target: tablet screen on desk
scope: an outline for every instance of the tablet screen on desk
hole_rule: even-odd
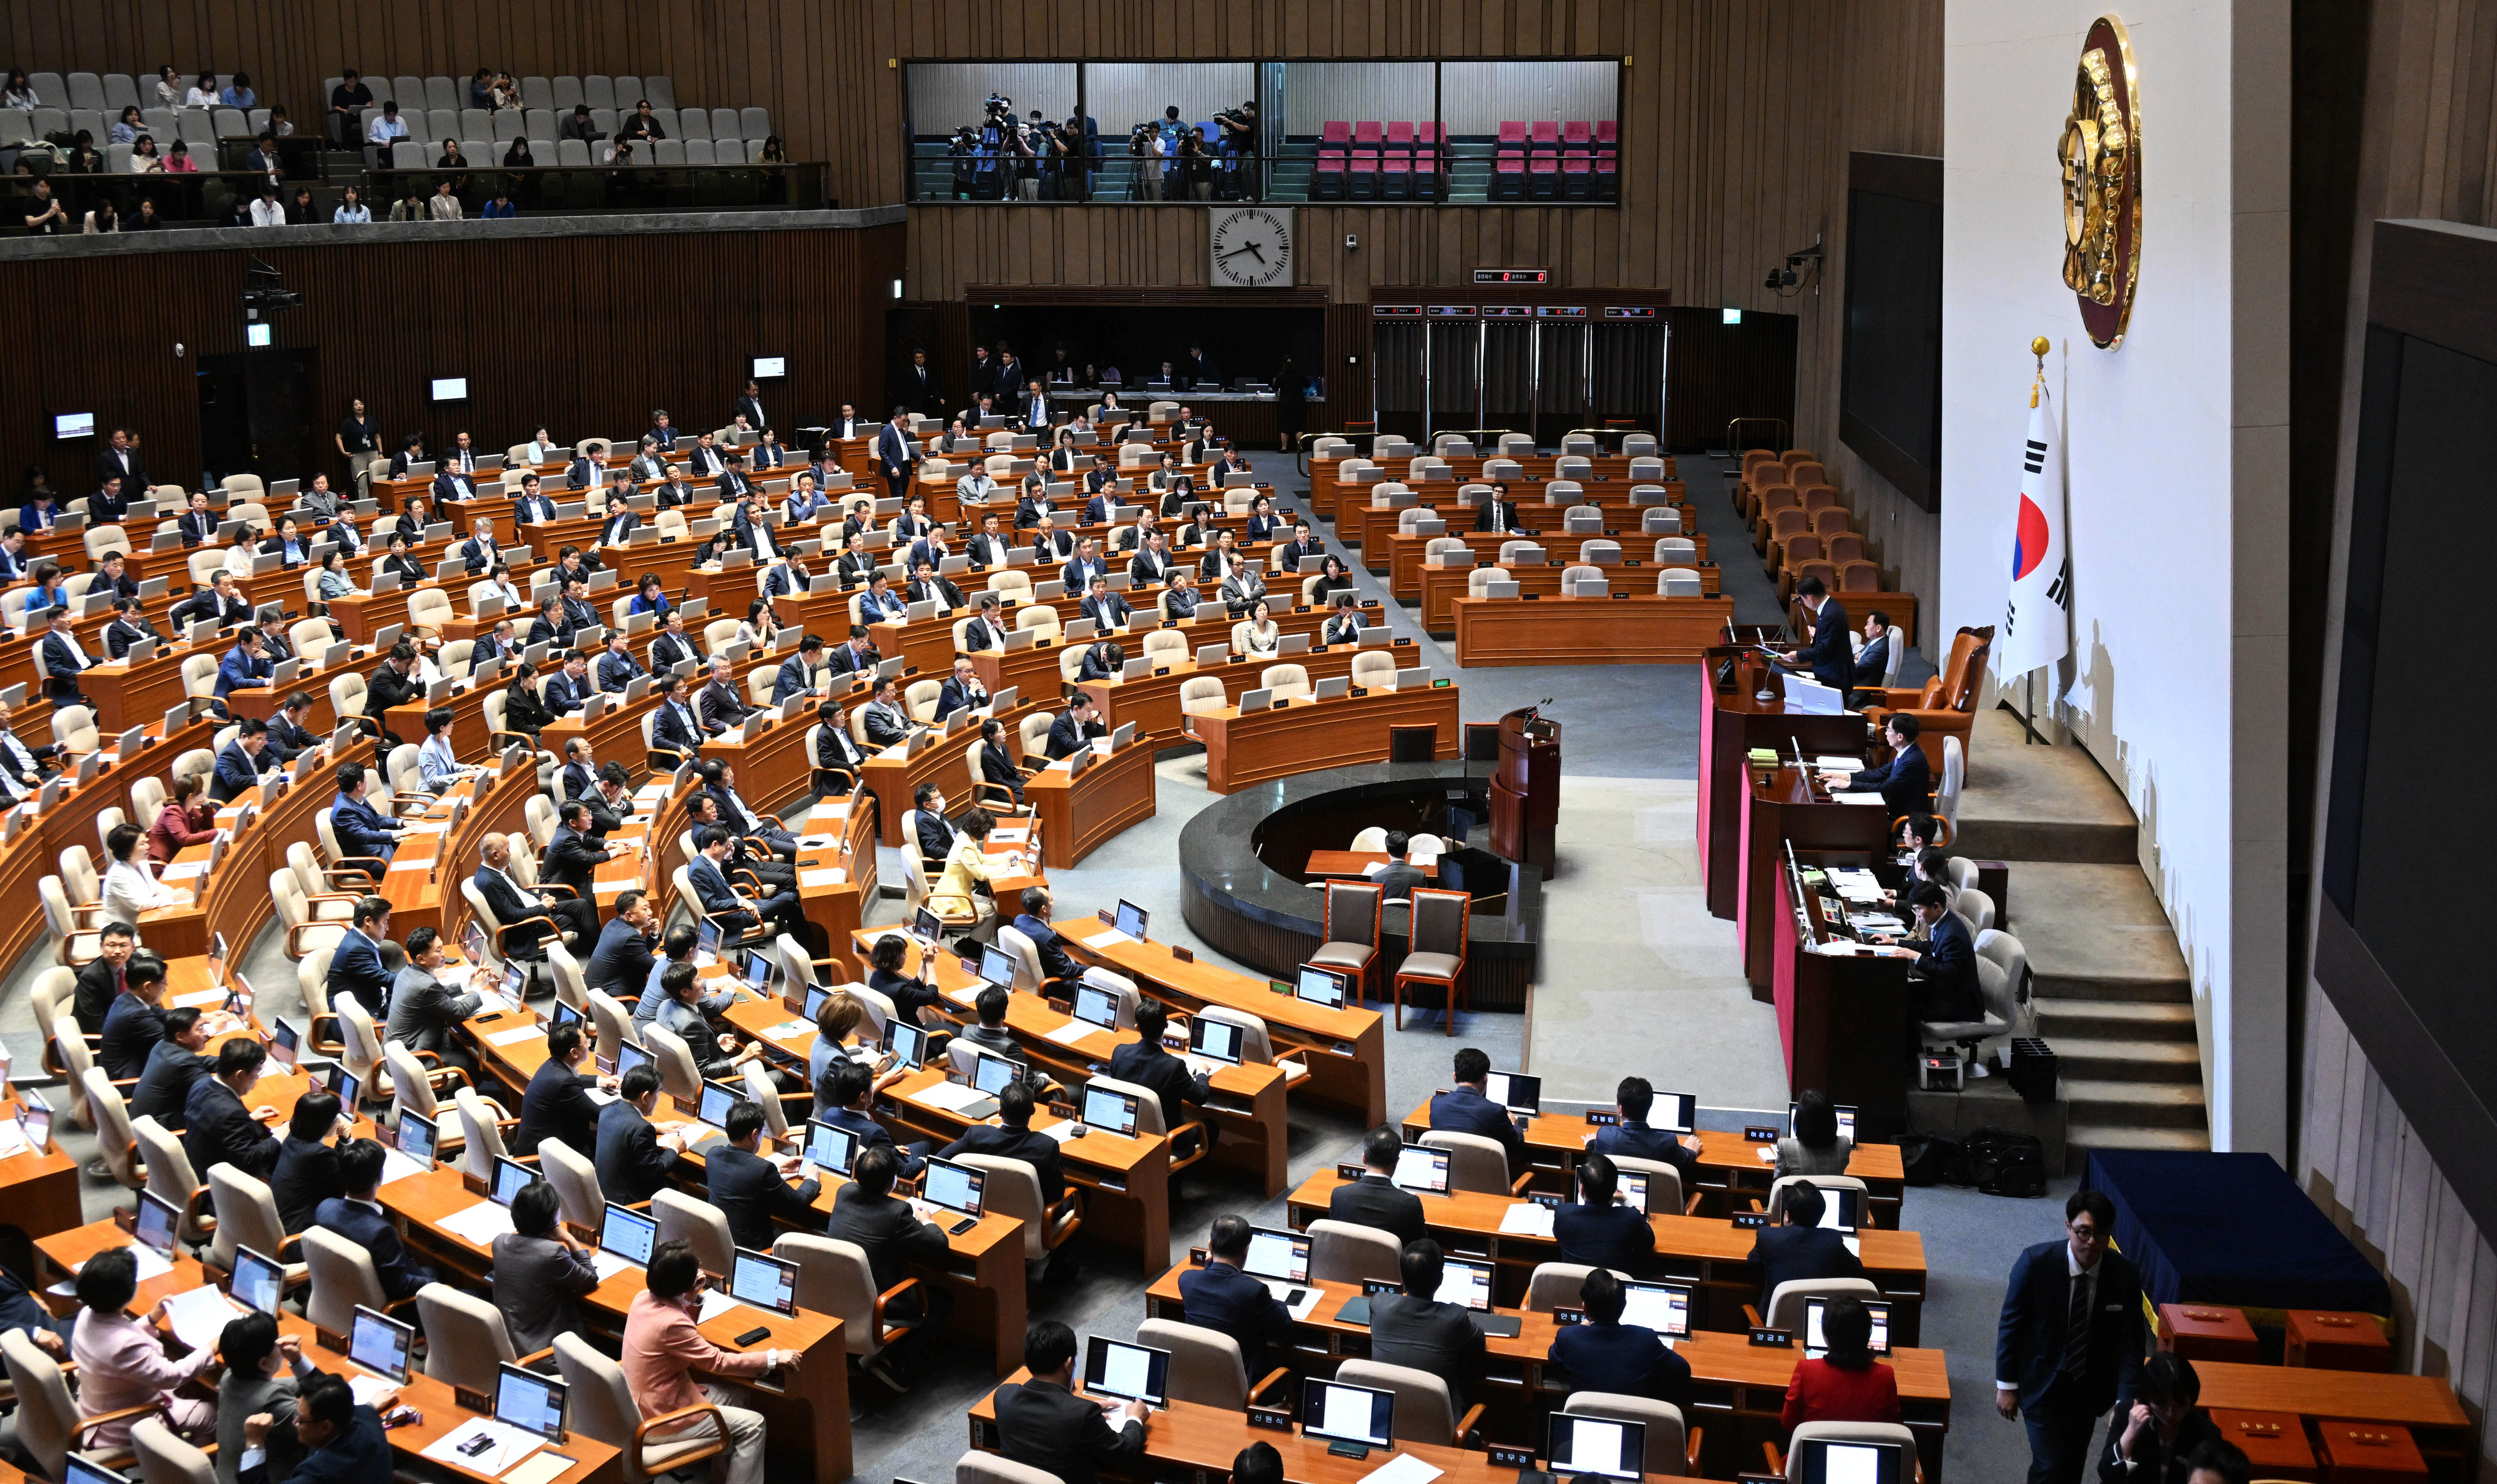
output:
[[[750,1306],[784,1315],[795,1314],[796,1264],[742,1248],[734,1253],[729,1288],[730,1296]]]
[[[707,1082],[702,1087],[697,1112],[698,1121],[714,1128],[726,1130],[730,1110],[743,1096],[743,1089]]]
[[[976,1090],[991,1097],[997,1097],[1020,1078],[1020,1066],[1010,1058],[977,1052],[971,1083]]]
[[[985,1172],[939,1158],[932,1158],[927,1165],[924,1186],[925,1198],[932,1204],[972,1216],[980,1216]]]
[[[1451,1259],[1444,1261],[1442,1279],[1435,1296],[1437,1302],[1454,1304],[1478,1311],[1488,1310],[1492,1306],[1492,1270],[1490,1265]]]
[[[1839,1134],[1852,1142],[1855,1134],[1857,1108],[1851,1105],[1837,1105],[1834,1110],[1836,1116]],[[1790,1102],[1786,1131],[1789,1136],[1793,1135],[1797,1104]]]
[[[1411,1145],[1402,1147],[1392,1182],[1400,1187],[1418,1192],[1444,1193],[1448,1190],[1448,1152],[1443,1150]]]
[[[356,1306],[348,1351],[349,1360],[395,1382],[406,1382],[414,1334],[412,1327],[394,1320],[366,1307]]]
[[[1088,1337],[1083,1384],[1088,1394],[1162,1405],[1167,1397],[1169,1351],[1111,1340],[1101,1336]]]
[[[1822,1325],[1830,1300],[1820,1296],[1806,1299],[1805,1317],[1804,1351],[1806,1358],[1817,1359],[1825,1356],[1828,1348]],[[1890,1351],[1888,1333],[1889,1305],[1876,1302],[1863,1305],[1872,1319],[1868,1348],[1875,1355],[1887,1355]]]
[[[884,1048],[892,1052],[904,1066],[914,1070],[923,1066],[926,1039],[926,1032],[919,1027],[898,1020],[887,1023]]]
[[[93,1462],[79,1453],[73,1452],[66,1455],[65,1484],[133,1484],[129,1476]]]
[[[138,1198],[134,1234],[139,1243],[165,1256],[173,1256],[180,1212],[171,1204],[151,1191],[141,1191]]]
[[[1107,1029],[1115,1029],[1118,1024],[1120,1005],[1119,996],[1090,984],[1078,984],[1074,1004],[1074,1014],[1077,1019]]]
[[[1903,1448],[1897,1443],[1872,1443],[1815,1438],[1796,1443],[1794,1450],[1795,1476],[1804,1484],[1901,1484],[1908,1477]]]
[[[1688,1338],[1690,1332],[1690,1288],[1682,1285],[1633,1281],[1623,1285],[1625,1304],[1621,1323],[1646,1328],[1668,1339]]]
[[[624,1041],[618,1045],[616,1057],[616,1073],[619,1079],[637,1066],[652,1064],[653,1058],[648,1050],[630,1041]]]
[[[509,1157],[497,1155],[495,1159],[490,1198],[495,1204],[509,1208],[522,1190],[537,1179],[537,1173],[533,1168]]]
[[[844,1176],[850,1174],[859,1140],[848,1130],[811,1119],[806,1125],[806,1158],[817,1166]]]
[[[604,1210],[599,1240],[600,1247],[638,1266],[647,1266],[655,1243],[656,1219],[611,1201]]]
[[[1309,1282],[1311,1240],[1306,1234],[1275,1229],[1252,1228],[1248,1251],[1244,1267],[1250,1275],[1294,1283]]]
[[[1087,1087],[1081,1110],[1082,1121],[1086,1125],[1125,1136],[1133,1136],[1136,1130],[1139,1099],[1134,1095],[1095,1087]]]
[[[1014,980],[1016,964],[1014,957],[1005,950],[995,945],[986,945],[983,950],[978,974],[986,984],[1010,989]]]
[[[1550,1414],[1546,1454],[1552,1473],[1565,1477],[1588,1476],[1637,1481],[1643,1474],[1645,1451],[1645,1424],[1556,1412]]]
[[[1659,1092],[1654,1094],[1647,1121],[1652,1128],[1678,1135],[1689,1134],[1695,1130],[1695,1094]]]
[[[1190,1019],[1190,1051],[1218,1061],[1236,1065],[1242,1061],[1244,1033],[1239,1026],[1201,1014]]]
[[[1392,1434],[1392,1392],[1312,1378],[1305,1382],[1304,1432],[1310,1436],[1355,1442],[1379,1447],[1388,1446]]]
[[[276,1316],[283,1288],[283,1268],[274,1260],[247,1247],[237,1247],[231,1289],[232,1297],[256,1310]]]
[[[511,1363],[500,1363],[492,1413],[496,1420],[552,1441],[561,1438],[567,1384],[559,1378],[544,1375]]]
[[[1531,1075],[1493,1072],[1486,1075],[1485,1095],[1488,1100],[1500,1105],[1512,1114],[1533,1115],[1539,1111],[1540,1078]]]
[[[1146,939],[1150,915],[1148,911],[1123,899],[1117,903],[1114,926],[1118,931],[1140,942]]]
[[[1345,999],[1345,983],[1343,977],[1326,969],[1306,965],[1300,968],[1296,993],[1301,1000],[1329,1008],[1342,1009]]]
[[[436,1131],[432,1120],[422,1115],[403,1111],[399,1117],[396,1134],[398,1152],[426,1170],[433,1165]]]
[[[1641,1171],[1618,1170],[1616,1200],[1644,1215],[1648,1213],[1648,1173]]]

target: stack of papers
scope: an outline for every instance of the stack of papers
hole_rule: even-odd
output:
[[[1000,826],[992,828],[990,838],[995,841],[1004,843],[1021,843],[1028,837],[1028,828],[1022,826],[1008,828]]]
[[[842,867],[800,871],[800,886],[816,888],[839,886],[846,881],[846,871]]]
[[[382,1395],[397,1388],[398,1383],[388,1380],[380,1376],[358,1373],[352,1373],[347,1376],[354,1402],[363,1405],[374,1405]]]
[[[461,1211],[440,1219],[439,1226],[482,1248],[490,1248],[494,1238],[514,1231],[508,1209],[490,1201],[481,1201]]]
[[[0,1121],[0,1160],[30,1151],[30,1145],[25,1135],[21,1121],[15,1117]]]
[[[211,1285],[169,1296],[164,1300],[168,1319],[176,1337],[194,1350],[213,1349],[220,1340],[227,1324],[243,1310]]]
[[[504,1471],[538,1450],[544,1443],[537,1436],[490,1418],[477,1418],[451,1431],[421,1451],[421,1457],[490,1476],[500,1476]],[[476,1448],[480,1438],[488,1444],[483,1449]]]
[[[1860,770],[1865,766],[1861,759],[1843,755],[1820,755],[1814,758],[1814,765],[1817,771],[1836,773],[1852,773]]]
[[[1886,802],[1880,793],[1834,792],[1830,795],[1832,802],[1841,804],[1879,806],[1883,805]]]
[[[426,1168],[406,1154],[395,1149],[385,1149],[385,1165],[378,1184],[385,1184],[400,1180],[427,1173]]]
[[[1040,1131],[1061,1144],[1068,1142],[1074,1135],[1076,1130],[1083,1125],[1073,1121],[1060,1121]]]
[[[957,1112],[987,1096],[975,1089],[965,1085],[944,1082],[932,1086],[915,1094],[919,1100],[947,1112]]]
[[[602,1282],[619,1273],[631,1270],[635,1265],[625,1257],[601,1247],[589,1254],[591,1263],[598,1278]]]
[[[768,1039],[791,1039],[810,1033],[815,1029],[812,1024],[803,1019],[793,1019],[765,1028],[763,1034]]]
[[[1072,1020],[1045,1033],[1045,1039],[1058,1044],[1071,1046],[1081,1041],[1098,1027],[1080,1020]]]
[[[1499,1232],[1504,1235],[1549,1238],[1554,1234],[1554,1209],[1531,1202],[1523,1202],[1510,1206],[1503,1214]]]
[[[489,1044],[498,1047],[510,1046],[532,1038],[541,1037],[544,1033],[536,1025],[526,1025],[491,1033],[487,1038]]]
[[[189,879],[205,874],[208,864],[204,860],[184,863],[174,863],[161,868],[158,873],[160,881],[170,882]]]
[[[1408,1454],[1400,1452],[1378,1468],[1366,1475],[1359,1484],[1428,1484],[1441,1475],[1443,1470]]]
[[[1096,934],[1080,940],[1087,946],[1092,948],[1102,948],[1118,944],[1129,943],[1135,940],[1128,935],[1115,929],[1107,929]]]

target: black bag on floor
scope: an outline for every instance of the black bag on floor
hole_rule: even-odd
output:
[[[1901,1138],[1899,1145],[1906,1184],[1913,1186],[1932,1186],[1944,1183],[1946,1169],[1960,1156],[1960,1147],[1957,1142],[1937,1135],[1910,1134]]]
[[[2042,1195],[2047,1185],[2042,1142],[2033,1135],[1996,1129],[1980,1129],[1972,1134],[1965,1146],[1969,1181],[1982,1193],[2027,1198]]]

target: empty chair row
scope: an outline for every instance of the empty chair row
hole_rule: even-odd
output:
[[[629,111],[647,100],[654,110],[678,108],[672,79],[664,76],[641,77],[593,75],[585,77],[522,77],[520,81],[522,108],[568,111],[576,105],[586,104],[594,109],[618,109]],[[471,104],[464,81],[446,77],[372,74],[363,80],[378,101],[395,99],[404,110],[415,108],[458,110]],[[338,77],[324,81],[324,101],[343,82]]]
[[[1513,148],[1534,153],[1548,153],[1569,149],[1604,152],[1618,148],[1618,128],[1616,120],[1587,121],[1503,121],[1499,125],[1496,137],[1497,147],[1504,151]]]
[[[658,167],[743,166],[761,162],[766,141],[727,138],[653,141],[631,163]],[[612,163],[612,146],[604,141],[593,147],[589,142],[576,140],[530,139],[530,164],[538,167],[585,168]],[[427,171],[439,169],[439,143],[399,141],[393,145],[388,168],[399,171]],[[501,168],[507,141],[465,140],[459,143],[469,169],[488,171]]]
[[[139,129],[166,147],[177,139],[195,146],[212,145],[219,139],[250,139],[269,126],[271,111],[266,108],[249,110],[220,109],[142,109]],[[19,144],[57,133],[85,134],[98,146],[109,142],[111,126],[118,121],[118,111],[41,109],[30,111],[0,109],[0,146]]]
[[[1416,150],[1437,151],[1445,141],[1440,126],[1435,122],[1328,121],[1323,125],[1319,141],[1320,151],[1335,150],[1401,151],[1409,154]]]
[[[444,139],[548,140],[558,138],[570,111],[532,110],[426,110],[420,112],[402,108],[399,116],[411,135],[437,141]],[[771,134],[769,111],[763,108],[654,110],[652,115],[661,138],[767,139]],[[631,111],[592,109],[589,128],[598,140],[613,138]],[[363,136],[369,140],[373,121],[382,116],[383,109],[377,106],[363,110]]]
[[[143,80],[137,75],[30,71],[28,82],[39,106],[51,109],[99,111],[117,114],[122,108],[137,105],[154,105],[164,101],[157,92],[157,76],[151,72]],[[218,93],[234,82],[235,74],[177,69],[176,107],[204,74],[210,77]]]

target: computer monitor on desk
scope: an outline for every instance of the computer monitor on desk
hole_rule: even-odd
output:
[[[1156,1407],[1167,1405],[1170,1351],[1120,1342],[1098,1335],[1088,1337],[1082,1384],[1086,1393],[1093,1397],[1142,1402]]]
[[[1691,1288],[1685,1285],[1639,1281],[1624,1283],[1624,1307],[1621,1323],[1649,1329],[1670,1343],[1691,1334]]]
[[[1450,1154],[1446,1150],[1415,1145],[1404,1145],[1391,1180],[1397,1186],[1420,1193],[1445,1194],[1448,1190]]]
[[[1539,1110],[1540,1078],[1532,1075],[1493,1072],[1486,1075],[1485,1097],[1514,1115],[1534,1116]]]
[[[1556,1411],[1549,1415],[1545,1458],[1554,1476],[1574,1479],[1583,1476],[1634,1481],[1643,1477],[1645,1454],[1645,1424]]]
[[[1303,1001],[1327,1008],[1342,1009],[1345,1003],[1347,989],[1346,976],[1331,970],[1312,965],[1305,965],[1300,968],[1295,996]]]
[[[415,1332],[412,1327],[361,1305],[355,1308],[348,1348],[348,1359],[359,1367],[395,1383],[406,1383]]]
[[[1853,1105],[1835,1105],[1834,1110],[1837,1121],[1839,1134],[1852,1142],[1855,1137],[1857,1108]],[[1786,1122],[1786,1132],[1789,1137],[1794,1134],[1796,1114],[1799,1104],[1790,1101]]]
[[[1803,1343],[1806,1358],[1817,1359],[1825,1356],[1828,1349],[1824,1329],[1824,1321],[1831,1298],[1816,1296],[1806,1299]],[[1885,1356],[1890,1353],[1889,1324],[1890,1307],[1887,1303],[1870,1302],[1862,1304],[1872,1317],[1868,1347],[1872,1354]]]
[[[1303,1431],[1306,1436],[1329,1440],[1331,1452],[1361,1458],[1370,1448],[1389,1446],[1393,1436],[1393,1392],[1346,1384],[1312,1376],[1304,1384]]]
[[[1867,1442],[1815,1437],[1795,1443],[1789,1462],[1795,1472],[1789,1475],[1805,1484],[1904,1484],[1911,1476],[1905,1445],[1894,1442]]]

